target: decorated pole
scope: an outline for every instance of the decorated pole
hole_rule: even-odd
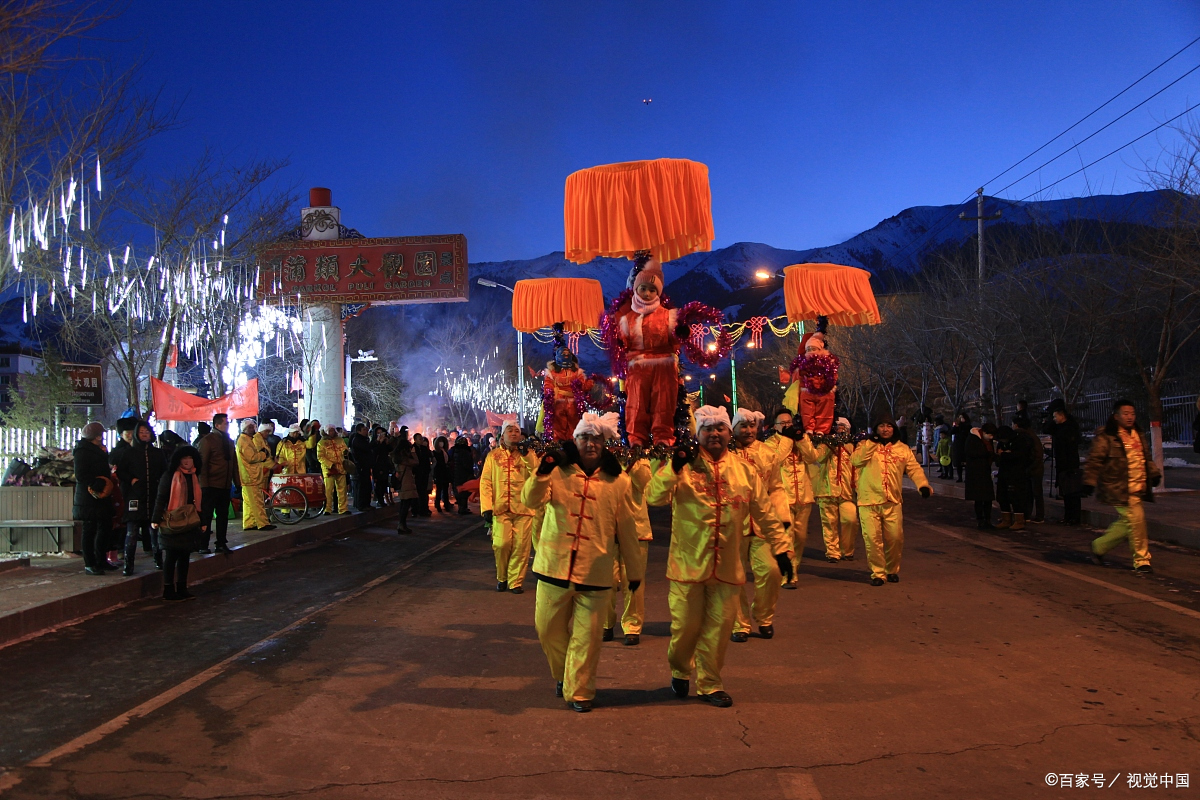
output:
[[[304,316],[306,351],[302,371],[302,380],[306,397],[305,408],[300,410],[300,416],[319,420],[327,424],[338,424],[343,420],[345,396],[343,354],[343,326],[340,303],[329,302],[310,305],[305,309]],[[339,239],[340,208],[332,206],[331,189],[314,187],[310,192],[310,206],[301,210],[301,237],[303,241],[322,241]]]

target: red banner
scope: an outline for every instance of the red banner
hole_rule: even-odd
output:
[[[515,413],[507,414],[500,414],[489,411],[485,411],[487,427],[498,429],[502,427],[505,421],[511,421],[515,423],[517,420],[517,416]]]
[[[256,417],[259,411],[258,384],[257,377],[228,394],[214,399],[205,399],[183,391],[153,377],[150,382],[155,416],[161,420],[193,422],[208,421],[217,413],[227,413],[231,419]]]
[[[257,292],[258,299],[279,302],[298,299],[302,302],[393,304],[466,301],[468,297],[467,250],[465,235],[349,239],[285,242],[266,248],[261,256]]]

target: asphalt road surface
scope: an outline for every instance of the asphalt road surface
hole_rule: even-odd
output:
[[[1017,535],[975,531],[969,503],[907,494],[906,546],[900,584],[870,587],[861,548],[856,562],[827,564],[812,533],[797,591],[782,591],[776,638],[730,645],[724,678],[734,706],[723,710],[670,695],[666,659],[669,625],[663,576],[669,524],[658,511],[647,591],[648,622],[639,647],[605,643],[594,713],[573,714],[558,700],[533,628],[534,586],[522,596],[494,592],[492,553],[475,516],[414,522],[418,534],[401,538],[388,528],[367,528],[196,587],[197,601],[168,605],[148,600],[0,651],[1,788],[12,798],[616,798],[1000,798],[1100,796],[1198,797],[1200,789],[1200,554],[1156,545],[1153,577],[1086,563],[1088,532],[1042,524]],[[1156,788],[1128,788],[1133,774],[1155,776]],[[1060,788],[1065,774],[1094,788]],[[1197,788],[1174,786],[1181,773]]]

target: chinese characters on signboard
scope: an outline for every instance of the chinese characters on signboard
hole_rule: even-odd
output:
[[[466,238],[458,234],[445,236],[404,237],[290,242],[267,248],[260,260],[258,295],[260,300],[286,301],[290,298],[308,302],[393,304],[467,301],[468,292]]]
[[[72,406],[83,406],[104,405],[104,391],[103,368],[98,365],[91,365],[64,363],[62,367],[72,382],[75,397]]]

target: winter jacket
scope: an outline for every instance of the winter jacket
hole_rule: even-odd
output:
[[[1060,424],[1051,419],[1047,424],[1046,431],[1052,438],[1052,448],[1055,469],[1059,474],[1079,471],[1080,467],[1079,447],[1081,440],[1081,432],[1077,421],[1073,416],[1067,415],[1065,421]]]
[[[186,445],[175,449],[158,484],[151,521],[156,524],[160,524],[170,508],[170,493],[173,479],[184,457],[191,456],[194,462],[199,461],[197,465],[197,474],[203,465],[203,460],[198,449]],[[202,530],[206,527],[202,524],[200,528],[189,531],[169,533],[160,527],[159,536],[162,548],[190,551],[198,549],[202,546],[200,540],[204,537]],[[202,498],[193,496],[191,481],[187,481],[188,490],[184,498],[185,503],[189,502],[199,510],[202,504]]]
[[[432,476],[435,483],[446,483],[450,481],[450,454],[449,449],[444,450],[438,449],[433,450],[432,471]]]
[[[455,486],[459,486],[475,479],[474,468],[474,451],[468,442],[463,438],[459,438],[451,450],[450,480]]]
[[[983,438],[978,428],[974,428],[965,444],[965,500],[991,503],[995,498],[995,489],[991,470],[993,455],[991,450]]]
[[[427,494],[430,488],[430,478],[432,470],[432,454],[427,444],[414,445],[414,453],[417,459],[417,465],[414,472],[416,480],[418,491]]]
[[[537,468],[538,462],[535,455],[531,452],[523,456],[515,449],[500,447],[493,450],[486,456],[481,472],[479,490],[481,512],[492,511],[495,515],[507,514],[524,516],[534,514],[519,501],[526,480]]]
[[[923,471],[909,447],[894,436],[891,440],[885,441],[869,439],[859,444],[851,457],[851,464],[859,472],[856,487],[857,505],[865,506],[902,503],[902,480],[906,474],[918,488],[930,486]]]
[[[1040,481],[1044,478],[1045,470],[1045,450],[1043,442],[1036,432],[1029,428],[1015,429],[1017,436],[1023,436],[1027,439],[1029,447],[1029,454],[1028,477]]]
[[[954,465],[963,464],[966,460],[966,447],[973,430],[969,424],[961,423],[956,423],[951,429],[952,445],[951,450],[952,460]]]
[[[398,491],[398,496],[400,500],[415,499],[419,496],[415,475],[418,460],[411,447],[397,446],[390,457],[395,469],[395,484]]]
[[[672,505],[671,537],[667,571],[667,579],[690,583],[703,583],[710,579],[736,585],[745,584],[746,576],[740,553],[749,517],[774,554],[788,553],[790,542],[756,471],[745,461],[730,454],[715,462],[706,451],[702,451],[677,474],[668,461],[653,474],[646,500],[651,506]]]
[[[546,475],[531,472],[521,491],[520,504],[534,514],[543,509],[545,514],[532,572],[539,578],[561,586],[568,584],[595,590],[612,588],[615,561],[619,547],[629,581],[642,581],[645,573],[645,564],[639,544],[638,516],[633,502],[631,480],[611,453],[604,451],[599,465],[590,476],[574,462],[578,455],[572,443],[566,443],[566,461]]]
[[[226,432],[215,430],[201,438],[198,450],[202,464],[199,474],[201,488],[227,489],[235,483],[236,474],[236,452],[234,444]]]
[[[346,474],[344,463],[347,446],[343,439],[335,436],[323,438],[318,442],[316,450],[317,458],[322,474],[334,476]]]
[[[83,521],[111,521],[113,511],[112,502],[108,497],[97,499],[88,490],[100,477],[112,481],[107,452],[102,446],[86,439],[80,439],[73,451],[74,476],[76,482],[74,496],[73,519]]]
[[[1083,484],[1095,487],[1097,499],[1104,503],[1115,506],[1125,506],[1129,504],[1129,468],[1127,455],[1118,431],[1118,424],[1115,419],[1110,419],[1108,423],[1097,431],[1083,470]],[[1153,460],[1148,439],[1136,426],[1132,430],[1141,441],[1146,474],[1146,484],[1140,498],[1146,502],[1153,502],[1152,484],[1161,479],[1161,472]]]
[[[374,440],[371,444],[372,455],[373,459],[372,464],[372,472],[376,479],[382,476],[388,476],[392,474],[394,465],[391,459],[391,455],[394,445],[385,439],[384,441]]]
[[[111,451],[108,452],[108,462],[110,466],[115,467],[119,462],[121,458],[127,450],[131,448],[132,444],[123,438],[119,438]]]
[[[121,486],[121,492],[124,505],[124,517],[127,522],[151,522],[152,505],[156,497],[157,487],[167,467],[167,460],[159,448],[149,443],[136,440],[134,444],[124,449],[120,460],[116,465],[116,474]]]
[[[283,474],[302,474],[306,472],[306,458],[307,446],[302,437],[294,440],[289,437],[281,440],[276,450],[276,462],[282,469]]]
[[[243,486],[255,486],[265,488],[269,483],[269,477],[275,462],[271,456],[269,448],[264,438],[259,434],[250,435],[243,433],[238,436],[236,444],[238,464],[239,483]]]
[[[995,461],[998,467],[997,478],[998,485],[1013,488],[1025,487],[1028,482],[1031,461],[1034,457],[1029,439],[1018,430],[1014,430],[1011,438],[1003,442],[998,436],[994,441]]]
[[[360,476],[369,473],[375,460],[371,440],[366,436],[356,432],[349,439],[349,450]]]

